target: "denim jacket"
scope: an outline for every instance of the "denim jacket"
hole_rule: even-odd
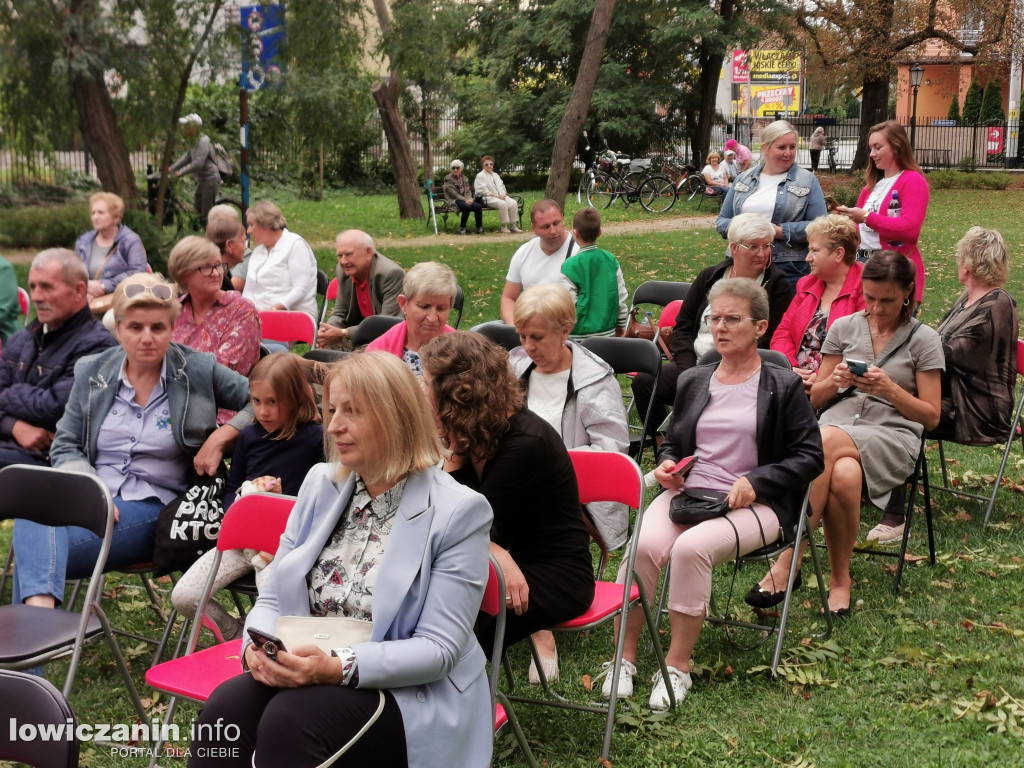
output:
[[[179,449],[188,456],[194,456],[216,427],[218,407],[239,411],[229,423],[239,431],[253,422],[252,408],[249,402],[248,379],[217,363],[213,354],[199,352],[172,342],[165,356],[168,395],[173,436]],[[81,359],[75,366],[75,380],[64,415],[58,423],[50,454],[52,466],[94,473],[99,431],[113,404],[118,387],[118,376],[126,352],[119,346]]]
[[[784,183],[779,185],[772,223],[781,226],[783,233],[782,239],[775,239],[773,243],[773,260],[778,262],[789,261],[804,261],[808,251],[805,231],[807,223],[828,213],[823,193],[815,174],[793,163]],[[747,197],[756,190],[763,170],[763,163],[739,175],[729,188],[716,223],[716,230],[725,238],[733,217],[742,212]]]

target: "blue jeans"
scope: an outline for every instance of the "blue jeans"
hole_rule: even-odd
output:
[[[805,261],[773,261],[773,265],[785,274],[793,292],[795,293],[797,282],[803,277],[810,274],[810,265]]]
[[[65,579],[90,577],[100,550],[102,540],[89,530],[76,526],[56,527],[46,526],[23,519],[16,519],[13,530],[15,561],[13,580],[13,603],[18,604],[28,597],[49,594],[62,603]],[[119,513],[119,520],[115,525],[105,571],[115,570],[136,564],[151,562],[153,554],[156,520],[165,503],[154,497],[129,502],[118,496],[113,499]]]

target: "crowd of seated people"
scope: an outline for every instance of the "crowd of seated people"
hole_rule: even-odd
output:
[[[569,293],[558,272],[511,295],[511,319],[522,346],[509,352],[478,334],[455,331],[447,322],[459,289],[456,273],[442,263],[422,262],[406,271],[379,253],[368,234],[351,229],[337,237],[339,296],[321,341],[350,350],[350,329],[374,313],[404,317],[364,349],[331,366],[324,382],[322,425],[298,355],[285,351],[260,359],[259,308],[295,308],[315,316],[315,261],[304,239],[287,231],[279,208],[265,202],[247,215],[254,250],[244,276],[228,276],[245,258],[245,230],[237,218],[212,211],[206,237],[186,237],[171,251],[166,279],[137,269],[112,287],[113,338],[89,315],[90,259],[69,251],[46,251],[34,260],[29,281],[39,320],[3,345],[0,369],[0,459],[94,472],[109,487],[117,512],[109,570],[151,560],[156,515],[183,489],[189,473],[214,474],[230,456],[229,500],[245,481],[269,476],[298,502],[272,567],[255,552],[239,551],[223,562],[218,587],[253,568],[261,570],[260,597],[244,624],[213,602],[207,609],[221,638],[244,637],[242,664],[251,674],[220,686],[201,716],[237,724],[243,734],[240,765],[273,760],[281,721],[334,733],[329,740],[302,737],[287,746],[322,762],[383,703],[355,754],[395,754],[395,764],[417,765],[413,750],[451,725],[415,703],[424,689],[467,719],[449,748],[453,764],[486,765],[491,753],[483,653],[495,631],[494,619],[478,612],[489,552],[502,567],[506,584],[506,647],[532,637],[546,679],[558,680],[557,651],[549,627],[582,614],[595,595],[591,539],[612,550],[627,541],[628,509],[616,504],[581,505],[568,449],[625,452],[630,438],[618,380],[608,364],[571,339],[582,291]],[[673,408],[652,472],[660,489],[638,534],[637,572],[650,596],[670,562],[668,677],[654,679],[648,705],[659,711],[688,695],[693,651],[706,615],[713,566],[792,533],[803,490],[809,486],[812,522],[823,521],[830,566],[828,607],[840,619],[852,611],[850,559],[861,530],[862,497],[886,514],[866,538],[887,541],[903,535],[902,495],[924,435],[987,445],[1007,438],[1016,374],[1017,310],[1005,289],[1008,249],[997,231],[973,227],[957,245],[957,267],[964,291],[934,331],[917,320],[918,274],[915,262],[893,249],[874,249],[863,264],[856,216],[811,215],[813,200],[797,213],[785,200],[780,222],[765,215],[752,187],[793,177],[789,124],[779,127],[743,190],[731,187],[723,209],[728,256],[697,273],[678,317],[660,380],[638,375],[633,385],[642,409],[654,397],[654,430]],[[64,581],[88,573],[99,551],[96,536],[79,529],[54,529],[19,520],[14,526],[14,600],[52,607],[63,603]],[[242,630],[268,630],[284,615],[385,617],[369,637],[330,654],[301,647],[271,657]],[[728,514],[699,523],[675,522],[672,511],[687,487],[720,493]],[[744,599],[765,609],[784,601],[792,552],[781,556]],[[193,616],[213,555],[206,555],[177,583],[173,604]],[[632,694],[643,615],[629,613],[618,695]],[[576,246],[549,200],[536,211],[557,248],[536,249],[539,263]],[[54,376],[25,376],[30,350],[54,357]],[[788,358],[792,370],[761,359],[768,345]],[[53,399],[49,409],[25,408],[36,391]],[[672,469],[691,454],[698,460],[685,479]],[[93,219],[101,245],[108,229],[103,209]],[[619,291],[608,291],[609,313],[618,316]],[[321,709],[315,723],[293,719]],[[381,560],[391,546],[404,557]]]

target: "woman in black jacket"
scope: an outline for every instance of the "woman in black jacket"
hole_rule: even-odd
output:
[[[784,274],[771,264],[771,245],[775,235],[774,225],[761,214],[740,214],[733,218],[728,230],[729,256],[719,264],[702,269],[692,284],[676,320],[671,341],[672,361],[664,363],[657,381],[649,374],[639,373],[633,378],[632,390],[639,413],[646,413],[652,394],[654,398],[649,424],[652,436],[665,419],[668,405],[674,402],[679,374],[694,366],[701,355],[713,348],[711,333],[706,320],[709,309],[708,295],[713,285],[723,278],[746,277],[757,281],[767,292],[769,306],[767,331],[758,341],[758,347],[767,349],[775,330],[792,300],[793,292]]]
[[[822,472],[824,464],[820,434],[799,375],[760,360],[757,342],[767,334],[769,307],[767,293],[751,279],[722,279],[709,291],[710,324],[721,363],[694,367],[681,374],[672,418],[654,476],[666,491],[653,500],[642,521],[634,569],[648,594],[655,594],[661,569],[671,561],[668,605],[671,628],[671,644],[666,657],[669,682],[657,674],[649,702],[653,711],[669,708],[668,685],[679,703],[691,688],[690,658],[703,624],[711,592],[711,567],[793,534],[805,487]],[[684,489],[717,492],[729,509],[726,514],[694,524],[674,522],[669,510]],[[628,619],[617,693],[622,697],[632,694],[638,639],[644,624],[643,612],[631,611]],[[685,479],[676,469],[677,462],[692,455],[698,459]],[[602,693],[610,698],[611,678],[603,684]]]

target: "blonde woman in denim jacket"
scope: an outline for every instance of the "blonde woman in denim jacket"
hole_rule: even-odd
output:
[[[716,223],[716,230],[725,238],[732,218],[741,213],[760,213],[771,220],[776,232],[773,248],[773,264],[784,272],[793,290],[799,280],[811,271],[805,260],[808,250],[805,228],[812,219],[828,214],[823,193],[815,174],[795,164],[798,136],[795,129],[787,121],[779,120],[769,125],[762,134],[761,161],[757,166],[741,174],[729,188]]]

